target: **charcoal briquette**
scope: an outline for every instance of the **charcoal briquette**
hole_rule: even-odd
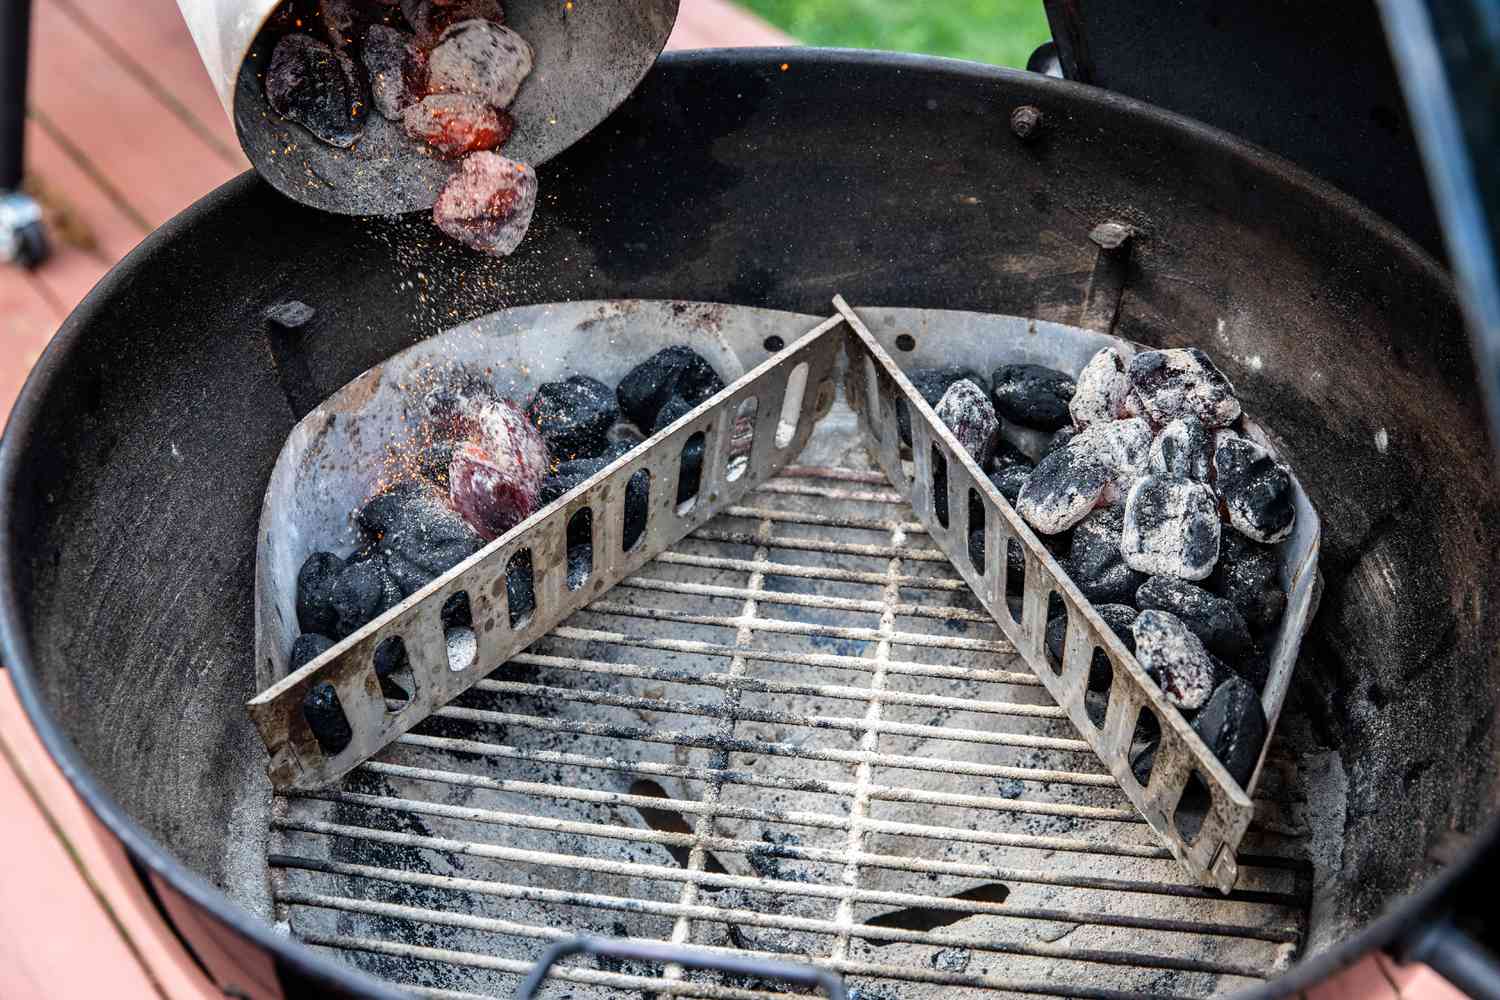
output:
[[[700,487],[706,438],[690,435],[683,446],[679,461],[679,474],[677,492],[677,502],[681,504],[696,496]],[[690,412],[697,405],[675,396],[661,408],[651,429],[652,434],[659,433]]]
[[[1149,424],[1141,417],[1095,422],[1076,434],[1069,443],[1069,449],[1092,452],[1110,469],[1112,482],[1105,502],[1111,503],[1120,501],[1138,474],[1144,472],[1148,462],[1152,436]]]
[[[985,392],[967,379],[962,379],[950,386],[934,409],[935,415],[952,433],[957,440],[981,467],[989,462],[999,433],[1000,423],[992,403]]]
[[[598,456],[608,444],[608,430],[620,417],[614,391],[602,382],[584,375],[574,375],[562,381],[545,383],[538,388],[527,407],[527,414],[540,432],[554,461],[560,462]]]
[[[1135,652],[1135,640],[1132,628],[1137,612],[1126,604],[1096,604],[1094,609],[1130,652]],[[1060,615],[1049,620],[1045,634],[1046,648],[1054,666],[1061,667],[1063,657],[1068,620],[1066,616]],[[1111,662],[1103,650],[1096,648],[1090,663],[1088,690],[1103,691],[1111,686],[1113,672]]]
[[[295,672],[329,649],[336,643],[325,635],[314,633],[304,633],[295,639],[290,651],[288,668],[289,672]]]
[[[445,630],[456,628],[472,628],[472,609],[468,592],[460,591],[451,595],[445,602],[440,611],[440,619]]]
[[[953,383],[964,380],[972,382],[983,392],[988,392],[988,385],[983,376],[971,369],[958,366],[915,369],[906,375],[916,390],[930,406],[935,408]],[[910,447],[912,440],[911,433],[910,414],[905,406],[897,407],[898,434],[902,443]]]
[[[1010,364],[993,371],[991,397],[997,414],[1002,418],[1027,427],[1043,430],[1056,430],[1071,422],[1069,406],[1076,389],[1075,379],[1065,373],[1036,364]]]
[[[1179,417],[1193,415],[1208,428],[1225,427],[1239,417],[1241,409],[1231,383],[1204,352],[1196,348],[1140,351],[1131,360],[1129,366],[1130,385],[1145,413],[1159,427]]]
[[[1002,466],[989,474],[990,481],[1005,499],[1014,506],[1017,504],[1020,493],[1029,479],[1033,470],[1031,466],[1017,463]]]
[[[1179,477],[1147,474],[1136,480],[1126,499],[1124,529],[1121,541],[1121,552],[1130,568],[1149,575],[1163,574],[1194,581],[1204,579],[1211,573],[1218,558],[1221,532],[1216,499],[1211,489],[1205,484]]]
[[[1198,585],[1171,576],[1157,575],[1149,578],[1137,591],[1135,605],[1141,610],[1160,610],[1172,613],[1200,638],[1211,653],[1234,664],[1251,652],[1252,639],[1245,619],[1230,602]]]
[[[363,87],[351,58],[346,54],[309,35],[296,33],[283,36],[274,49],[265,74],[265,90],[268,102],[279,115],[302,126],[322,142],[340,148],[349,148],[362,136],[366,111]]]
[[[510,29],[485,18],[475,18],[455,23],[445,29],[427,56],[427,85],[430,92],[468,95],[481,100],[489,106],[502,109],[510,106],[533,67],[534,55],[530,43]]]
[[[308,557],[299,569],[296,588],[296,611],[300,628],[307,633],[333,634],[336,628],[337,616],[332,603],[334,585],[345,567],[344,560],[329,552],[315,552]]]
[[[1238,610],[1253,629],[1264,631],[1273,627],[1281,618],[1286,608],[1287,598],[1280,581],[1279,569],[1280,559],[1275,549],[1248,539],[1233,530],[1222,534],[1220,559],[1208,583],[1210,589],[1227,600]]]
[[[435,489],[426,485],[400,484],[369,501],[358,513],[357,521],[384,557],[384,566],[403,594],[408,596],[482,548],[482,540],[466,521],[447,505]]]
[[[340,573],[332,592],[332,603],[336,618],[331,635],[335,638],[344,638],[399,603],[403,597],[402,591],[388,573],[384,562],[372,560],[348,566]]]
[[[1078,432],[1071,425],[1061,428],[1049,438],[1041,453],[1040,458],[1044,458],[1054,452],[1069,445]]]
[[[695,406],[726,387],[724,381],[704,358],[687,346],[676,345],[663,349],[631,370],[621,381],[615,392],[621,413],[644,431],[655,426],[661,410],[674,396]]]
[[[519,246],[529,228],[535,209],[537,193],[536,173],[532,167],[485,149],[463,157],[459,166],[442,187],[433,206],[433,224],[441,231],[472,249],[490,256],[508,256]]]
[[[513,528],[537,509],[541,482],[548,472],[549,458],[546,445],[533,423],[509,400],[483,405],[476,416],[474,436],[456,446],[449,473],[449,497],[453,507],[486,542]]]
[[[1198,637],[1174,614],[1157,610],[1145,610],[1138,614],[1132,626],[1136,644],[1136,656],[1141,666],[1162,690],[1168,701],[1185,712],[1193,712],[1203,707],[1216,686],[1223,680],[1224,668],[1208,651]]]
[[[1076,449],[1070,445],[1052,453],[1042,460],[1031,473],[1018,495],[1016,509],[1032,527],[1045,534],[1053,534],[1064,530],[1083,520],[1100,502],[1106,489],[1114,479],[1114,472],[1096,450]]]
[[[1230,676],[1217,686],[1192,722],[1193,727],[1229,773],[1243,788],[1250,781],[1268,732],[1268,725],[1257,691],[1241,677]]]
[[[310,687],[304,697],[302,710],[304,718],[323,752],[331,756],[342,752],[352,740],[353,732],[343,711],[335,688],[329,682],[320,682]]]
[[[401,122],[401,112],[425,96],[425,56],[416,46],[412,35],[387,25],[375,24],[366,30],[362,50],[362,61],[366,70],[373,104],[384,117],[392,121]]]
[[[1123,532],[1124,505],[1116,504],[1095,511],[1082,520],[1072,531],[1071,546],[1061,564],[1078,589],[1094,604],[1129,604],[1147,576],[1128,567],[1122,556],[1120,545]]]
[[[1074,395],[1068,407],[1075,427],[1081,429],[1097,422],[1118,420],[1125,415],[1125,405],[1130,386],[1125,359],[1115,347],[1105,347],[1095,354],[1081,371],[1076,380]]]
[[[1150,447],[1149,468],[1153,473],[1180,477],[1200,481],[1207,481],[1210,475],[1212,450],[1209,432],[1196,416],[1189,415],[1169,421],[1156,436]]]
[[[1228,521],[1233,528],[1256,542],[1273,543],[1287,538],[1292,532],[1295,515],[1293,490],[1289,472],[1260,445],[1231,431],[1222,431],[1215,435],[1213,461],[1215,487],[1228,515]]]
[[[494,150],[504,145],[514,128],[514,121],[507,112],[495,108],[479,98],[462,94],[442,93],[429,95],[406,106],[399,116],[402,128],[411,138],[425,143],[443,157],[460,158],[476,152]],[[509,188],[502,188],[493,196],[505,198]]]

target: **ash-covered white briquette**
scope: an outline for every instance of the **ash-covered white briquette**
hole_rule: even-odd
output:
[[[1114,472],[1096,451],[1088,449],[1074,449],[1071,445],[1051,453],[1036,466],[1019,492],[1016,509],[1033,528],[1045,534],[1055,534],[1071,527],[1082,520],[1099,504],[1106,489],[1114,479]]]
[[[1126,371],[1126,361],[1120,351],[1112,347],[1105,347],[1095,354],[1079,374],[1069,408],[1075,427],[1082,429],[1096,422],[1117,420],[1125,415],[1126,399],[1132,389]]]
[[[1182,416],[1194,416],[1210,429],[1227,426],[1239,417],[1241,409],[1232,384],[1204,352],[1196,348],[1141,351],[1129,363],[1129,376],[1132,388],[1146,414],[1158,427]]]
[[[427,85],[430,93],[448,93],[472,96],[493,107],[503,109],[513,103],[522,84],[533,69],[534,55],[531,46],[514,31],[487,19],[475,18],[456,23],[444,30],[427,58]]]
[[[1216,500],[1211,489],[1205,484],[1178,477],[1153,474],[1137,478],[1126,499],[1121,549],[1124,559],[1133,569],[1149,575],[1164,574],[1187,580],[1201,580],[1210,575],[1218,558],[1220,543],[1220,524]]]
[[[1170,703],[1187,713],[1202,707],[1223,678],[1223,670],[1193,632],[1175,615],[1160,610],[1146,610],[1139,613],[1132,624],[1137,660],[1145,671],[1159,686]]]
[[[1150,447],[1149,468],[1152,473],[1171,475],[1205,482],[1210,478],[1212,449],[1209,432],[1197,417],[1189,415],[1169,421],[1155,437]]]
[[[1257,542],[1274,543],[1287,538],[1292,532],[1295,516],[1290,474],[1260,445],[1231,431],[1221,431],[1215,434],[1213,460],[1214,484],[1227,512],[1230,526]]]
[[[1138,475],[1146,471],[1153,435],[1149,425],[1143,418],[1135,417],[1092,424],[1072,437],[1067,448],[1092,452],[1111,470],[1111,485],[1104,498],[1105,503],[1115,502],[1122,499]]]
[[[934,410],[935,415],[948,427],[958,441],[981,467],[985,466],[993,453],[1000,428],[1000,423],[992,403],[985,392],[971,380],[963,379],[953,383],[945,392]]]

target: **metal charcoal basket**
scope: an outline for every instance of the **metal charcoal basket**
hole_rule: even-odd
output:
[[[898,721],[900,705],[962,703],[963,699],[881,693],[881,676],[926,675],[941,688],[943,677],[990,676],[1012,684],[1024,677],[993,669],[976,672],[941,658],[981,661],[1010,653],[1009,644],[961,638],[920,637],[902,616],[926,616],[953,626],[971,621],[960,607],[911,607],[886,598],[879,630],[850,627],[868,602],[820,594],[885,574],[785,566],[815,588],[802,596],[761,594],[762,601],[789,602],[825,623],[777,626],[752,613],[747,619],[672,611],[672,595],[738,598],[744,591],[730,586],[654,583],[627,575],[688,531],[712,545],[758,545],[755,561],[694,555],[678,546],[667,568],[700,565],[726,570],[777,565],[761,562],[766,543],[850,558],[903,553],[910,566],[941,558],[903,544],[891,547],[856,540],[876,524],[836,514],[782,514],[771,508],[743,505],[752,488],[775,488],[772,497],[828,495],[831,512],[857,497],[875,498],[878,473],[834,470],[837,466],[857,466],[866,450],[887,469],[929,533],[1061,707],[974,702],[975,709],[1042,721],[1065,714],[1087,741],[954,728],[952,738],[975,744],[975,751],[1027,747],[1060,754],[1091,747],[1106,763],[1105,785],[1119,785],[1184,867],[1225,892],[1235,882],[1235,852],[1250,820],[1250,793],[1260,781],[1260,766],[1247,789],[1238,788],[1068,583],[1031,535],[910,391],[891,355],[904,354],[915,365],[952,363],[956,357],[978,367],[1029,360],[1075,373],[1099,347],[1120,342],[1097,332],[1016,318],[928,310],[866,309],[862,314],[874,333],[849,311],[819,324],[816,317],[693,303],[569,303],[507,310],[464,325],[397,355],[332,396],[295,429],[278,460],[264,506],[257,558],[257,663],[264,690],[251,707],[273,752],[273,782],[292,796],[274,824],[282,837],[373,837],[373,842],[458,852],[471,857],[565,864],[602,873],[624,870],[618,864],[565,852],[563,855],[351,828],[332,814],[305,811],[321,803],[375,804],[485,824],[592,833],[598,826],[315,788],[347,770],[397,731],[406,731],[423,716],[475,681],[486,696],[527,698],[536,685],[511,680],[479,680],[509,655],[550,630],[575,607],[594,602],[589,611],[632,614],[657,624],[617,633],[565,623],[552,631],[566,643],[587,639],[588,661],[524,652],[516,662],[537,665],[595,664],[584,669],[601,672],[604,689],[560,694],[580,721],[532,719],[524,708],[505,715],[453,706],[434,713],[444,725],[501,721],[555,732],[586,732],[602,751],[596,757],[463,739],[408,736],[361,770],[402,782],[461,781],[458,775],[384,762],[448,748],[501,761],[566,768],[560,786],[466,776],[461,785],[620,803],[639,809],[655,799],[569,788],[574,768],[604,767],[655,777],[667,783],[700,775],[695,767],[630,760],[609,749],[611,741],[649,740],[663,746],[714,748],[753,763],[738,770],[712,763],[701,777],[728,782],[727,788],[800,788],[832,794],[842,783],[771,773],[802,758],[814,771],[837,765],[875,772],[900,766],[958,775],[1095,783],[1093,776],[878,752],[879,733],[918,736],[940,731]],[[406,385],[436,365],[471,363],[489,369],[502,395],[521,397],[544,381],[582,372],[615,381],[640,360],[669,343],[691,343],[732,383],[725,392],[292,677],[286,677],[286,650],[295,634],[294,579],[301,559],[318,548],[340,551],[355,547],[356,533],[348,513],[370,492],[386,443],[401,434]],[[813,743],[794,747],[745,738],[726,741],[655,726],[648,730],[604,721],[615,709],[697,712],[686,703],[609,692],[654,679],[723,687],[731,732],[733,718],[771,723],[783,717],[747,703],[780,691],[855,697],[854,690],[811,683],[827,667],[873,669],[872,715],[864,720],[808,716]],[[537,557],[537,608],[517,629],[508,628],[503,596],[507,555],[528,544],[539,554],[555,547],[571,513],[588,503],[596,510],[595,573],[579,592],[568,591],[558,568]],[[1283,546],[1289,608],[1272,649],[1274,666],[1263,696],[1268,719],[1275,725],[1298,644],[1314,603],[1318,522],[1298,487],[1298,533]],[[316,676],[332,678],[357,736],[343,755],[325,759],[300,716],[300,693]],[[694,834],[653,833],[647,839],[659,844],[690,843],[695,861],[681,877],[684,890],[721,884],[749,889],[745,878],[691,870],[709,850],[733,850],[738,842],[712,836],[713,817],[761,813],[706,801]],[[412,703],[391,707],[379,693],[369,655],[384,637],[397,634],[427,651],[413,656]],[[468,586],[480,628],[479,654],[472,664],[455,671],[448,659],[437,611],[449,594]],[[650,469],[651,521],[639,548],[612,560],[621,493],[631,474]],[[1149,787],[1135,786],[1125,759],[1135,710],[1149,705],[1161,721],[1164,739]],[[1129,888],[1191,901],[1187,887],[1012,868],[994,870],[1007,880],[1130,892]],[[836,947],[833,954],[805,953],[820,964],[850,974],[875,974],[984,988],[1006,988],[996,977],[900,970],[856,961]],[[616,644],[638,661],[654,648],[689,662],[732,654],[741,666],[724,675],[623,665],[605,668],[606,646]],[[1102,647],[1115,665],[1110,707],[1102,730],[1090,721],[1082,705],[1082,665]],[[843,654],[762,651],[756,635],[826,635],[839,644],[880,640],[875,662]],[[279,881],[295,870],[447,884],[441,876],[380,875],[377,869],[299,856],[311,848],[297,846],[297,855],[272,853]],[[689,435],[704,430],[708,437],[700,494],[686,511],[676,508],[677,455]],[[1230,929],[1228,925],[1092,914],[1090,921],[1105,926],[1143,927],[1151,931],[1201,926],[1211,936],[1245,932],[1264,941],[1296,941],[1297,931]],[[936,835],[937,828],[860,818],[879,801],[900,793],[862,777],[847,790],[856,795],[851,828]],[[1047,601],[1053,591],[1068,603],[1070,638],[1060,675],[1041,651]],[[312,942],[391,957],[462,954],[313,931],[302,935]],[[947,836],[997,845],[1026,845],[1064,851],[1105,849],[1064,837],[953,830]],[[1004,595],[1004,549],[1011,539],[1025,548],[1027,569],[1021,613],[1015,617],[996,595]],[[1211,802],[1195,837],[1184,837],[1173,820],[1192,774],[1199,775]],[[976,488],[986,511],[987,559],[982,572],[969,563],[966,526],[968,489]],[[1252,863],[1254,892],[1234,894],[1235,906],[1301,906],[1292,897],[1262,890],[1268,865],[1283,864],[1260,850]],[[894,405],[899,398],[912,414],[916,461],[911,474],[891,455]],[[946,456],[951,512],[948,528],[935,523],[929,485],[932,447]],[[728,457],[741,449],[732,430],[746,398],[758,398],[752,447],[735,478]],[[935,877],[949,870],[979,874],[990,867],[855,853],[864,865],[915,864]],[[610,580],[624,578],[629,590],[649,586],[662,611],[597,598]],[[740,639],[729,645],[673,638],[674,630],[739,625]],[[730,517],[760,519],[761,530],[743,536],[701,528],[717,510]],[[1165,967],[1247,976],[1254,964],[1162,959]],[[1118,827],[1124,817],[1117,809],[1060,806],[1042,812],[1090,818]],[[936,897],[859,889],[859,878],[845,892],[910,906]],[[836,851],[761,844],[756,850],[778,857],[835,858]],[[278,907],[330,907],[330,897],[277,890]],[[775,523],[822,525],[817,537],[777,539],[767,533]],[[981,806],[973,797],[939,792],[914,793],[912,809],[924,802]],[[692,942],[690,914],[705,909],[685,897],[673,943]],[[850,405],[879,399],[873,422],[834,397],[842,378]],[[1021,915],[1025,910],[990,903],[959,903],[967,912]],[[486,968],[526,968],[515,960],[437,957]],[[1123,858],[1167,856],[1123,841],[1108,850]],[[809,364],[799,406],[787,405],[798,365]],[[898,643],[921,642],[926,666],[894,653]],[[791,680],[768,682],[744,661],[776,666]],[[857,750],[815,745],[864,732]],[[566,920],[541,934],[566,936],[561,926],[596,932],[602,929]],[[789,813],[783,822],[827,824],[817,813]],[[1148,965],[1155,959],[1132,954],[1093,960]],[[757,918],[770,926],[803,926],[790,916]],[[986,948],[1038,954],[1038,949],[990,942]],[[814,898],[818,887],[768,882]],[[993,807],[1027,812],[1029,803],[994,800]],[[383,912],[373,903],[344,902],[359,912]],[[881,931],[886,940],[912,940],[911,932]],[[553,897],[513,888],[516,900]],[[757,485],[781,471],[783,485]],[[642,869],[647,878],[670,874],[654,867]]]

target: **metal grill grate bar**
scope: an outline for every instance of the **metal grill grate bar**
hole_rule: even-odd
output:
[[[773,892],[790,895],[875,902],[898,906],[930,906],[933,898],[911,893],[891,893],[811,883],[768,879],[509,847],[500,845],[305,819],[282,818],[273,820],[273,826],[279,830],[347,837],[394,845],[429,849],[503,861],[583,870],[673,882],[692,882],[701,885]],[[996,876],[1008,882],[1201,899],[1225,899],[1295,908],[1302,902],[1299,896],[1291,893],[1236,889],[1227,896],[1202,886],[1057,873],[1034,869],[996,868]]]
[[[699,919],[761,927],[831,932],[838,927],[830,921],[740,909],[623,897],[356,865],[285,855],[272,855],[271,866],[506,898],[620,911],[676,916],[686,913]],[[971,913],[990,913],[1019,921],[1064,922],[1181,934],[1251,939],[1273,943],[1295,943],[1300,935],[1295,926],[1252,925],[1142,917],[1101,912],[1017,908],[996,904],[969,903]],[[955,939],[928,935],[930,942],[947,945]],[[964,904],[968,901],[929,897],[944,903]]]

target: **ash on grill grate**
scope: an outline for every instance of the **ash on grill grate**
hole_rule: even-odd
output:
[[[870,471],[792,469],[645,567],[332,790],[283,800],[272,857],[279,911],[295,933],[421,995],[505,995],[546,942],[573,932],[691,942],[736,954],[813,959],[841,971],[859,995],[904,998],[987,996],[998,990],[1057,996],[1203,995],[1255,982],[1288,963],[1306,922],[1306,869],[1300,837],[1260,830],[1231,897],[1193,883],[1155,838],[899,499]],[[771,996],[784,986],[638,966],[582,963],[559,968],[560,987],[575,996]]]

